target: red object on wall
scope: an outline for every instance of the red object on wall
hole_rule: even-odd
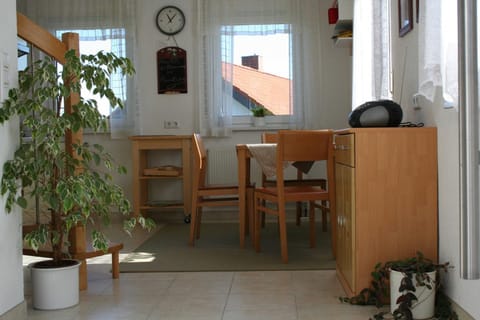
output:
[[[338,8],[329,8],[328,11],[328,18],[329,24],[335,24],[337,22],[338,18]]]

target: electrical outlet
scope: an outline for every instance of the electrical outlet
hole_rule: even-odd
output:
[[[417,93],[412,96],[413,109],[416,110],[420,110],[421,108],[419,101],[420,97],[420,95],[421,94]]]
[[[179,127],[179,123],[178,121],[170,120],[165,120],[164,123],[164,128],[167,129],[178,129]]]

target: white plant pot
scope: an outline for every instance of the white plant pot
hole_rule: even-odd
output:
[[[254,122],[254,126],[259,127],[261,127],[266,125],[265,121],[265,117],[253,117]]]
[[[417,290],[414,293],[418,300],[413,303],[411,309],[414,319],[426,319],[430,318],[434,316],[435,300],[435,271],[427,273],[432,281],[432,289],[430,289],[425,286],[417,286],[417,282],[414,275],[413,278],[413,282]],[[390,286],[391,308],[392,314],[396,308],[397,309],[398,305],[396,302],[399,297],[402,293],[399,290],[400,284],[403,277],[403,273],[395,270],[390,270]]]
[[[29,267],[31,272],[33,308],[41,310],[52,310],[68,308],[77,305],[79,302],[79,273],[80,261],[74,260],[70,260],[74,264],[69,266],[53,268],[43,267],[39,267],[40,262],[32,263]]]

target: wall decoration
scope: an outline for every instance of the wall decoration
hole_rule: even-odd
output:
[[[186,52],[184,49],[177,47],[166,47],[157,51],[157,80],[158,94],[177,93],[187,93],[187,59]]]
[[[399,36],[402,37],[407,34],[407,33],[413,29],[413,1],[411,0],[398,0],[399,32]]]

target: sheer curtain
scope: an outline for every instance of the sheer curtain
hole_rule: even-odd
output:
[[[354,11],[353,28],[354,32],[353,43],[353,59],[352,110],[367,101],[392,98],[389,88],[390,60],[390,25],[388,1],[360,0],[354,0]]]
[[[430,101],[434,100],[436,89],[441,87],[445,107],[458,107],[458,71],[457,32],[457,2],[450,0],[441,0],[439,1],[428,1],[422,2],[423,7],[419,9],[421,14],[420,22],[424,21],[424,27],[420,29],[419,40],[419,93]]]
[[[111,51],[120,56],[128,57],[136,65],[135,53],[136,49],[136,0],[84,0],[80,1],[72,0],[17,0],[17,10],[51,32],[55,36],[60,36],[59,33],[70,31],[79,33],[80,41],[111,40]],[[110,125],[112,138],[125,138],[129,135],[135,134],[139,131],[137,127],[138,121],[137,89],[135,77],[124,79],[111,79],[113,85],[117,84],[114,89],[117,95],[125,100],[125,108],[121,109],[110,110]]]
[[[282,33],[290,33],[292,41],[290,52],[292,59],[290,74],[293,84],[290,94],[292,107],[289,127],[294,128],[304,128],[314,125],[308,122],[310,112],[310,108],[319,107],[321,82],[319,61],[321,60],[319,46],[321,40],[319,22],[320,11],[318,1],[308,0],[197,0],[199,25],[197,29],[199,33],[199,52],[201,57],[199,62],[200,104],[199,114],[200,124],[200,130],[204,135],[219,136],[225,136],[231,133],[233,123],[232,110],[233,100],[232,96],[233,54],[233,36],[241,32],[251,35],[259,35]],[[256,27],[238,29],[239,25]]]

